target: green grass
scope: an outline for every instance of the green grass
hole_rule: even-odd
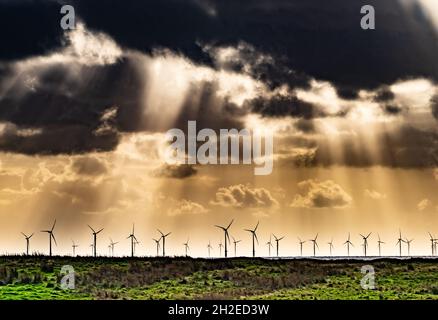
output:
[[[248,259],[244,258],[211,260],[183,258],[138,258],[134,259],[124,258],[116,259],[104,258],[34,257],[0,257],[0,299],[17,300],[148,299],[335,299],[438,299],[438,263],[430,260],[381,260],[372,262],[350,261],[281,260]],[[60,270],[63,265],[72,265],[76,273],[76,290],[63,290],[60,286]],[[362,277],[361,268],[364,264],[372,265],[375,270],[375,290],[365,290],[360,285]]]

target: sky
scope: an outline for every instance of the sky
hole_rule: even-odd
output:
[[[129,235],[134,225],[139,244],[136,255],[155,255],[158,229],[172,234],[165,240],[168,255],[184,255],[183,243],[189,240],[191,256],[206,256],[209,240],[213,247],[212,256],[218,256],[224,233],[214,225],[227,225],[234,219],[229,235],[240,241],[237,255],[251,255],[251,234],[245,231],[259,222],[257,256],[268,256],[268,242],[272,234],[285,237],[280,243],[280,256],[299,255],[298,237],[306,241],[318,235],[319,245],[318,255],[329,255],[329,242],[333,240],[335,255],[346,255],[345,243],[350,232],[354,255],[362,255],[361,234],[370,234],[368,253],[376,256],[378,236],[383,242],[383,255],[396,255],[399,229],[405,239],[412,239],[411,254],[430,254],[429,232],[438,235],[438,5],[435,0],[331,0],[292,1],[288,0],[198,0],[98,1],[0,0],[0,136],[0,253],[23,253],[26,243],[21,233],[32,234],[31,252],[48,253],[48,236],[40,231],[50,228],[56,218],[54,254],[71,254],[72,239],[78,244],[77,254],[90,254],[92,238],[88,225],[96,229],[105,228],[98,236],[98,254],[107,254],[110,238],[117,243],[115,255],[130,254]],[[273,173],[263,176],[254,176],[254,165],[168,165],[164,158],[167,130],[177,128],[187,131],[187,121],[197,121],[197,128],[269,130],[274,136]],[[63,4],[74,5],[77,20],[75,30],[62,30],[60,9]],[[375,6],[376,30],[362,30],[360,8],[366,4]],[[311,242],[304,243],[304,255],[312,255]]]

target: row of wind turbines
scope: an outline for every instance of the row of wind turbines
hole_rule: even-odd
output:
[[[234,221],[233,219],[227,226],[214,225],[224,232],[224,242],[219,242],[219,256],[222,256],[222,248],[224,248],[224,257],[228,258],[228,246],[231,242],[229,231]],[[165,248],[166,242],[166,238],[171,235],[171,232],[164,234],[161,230],[157,229],[160,236],[152,239],[155,243],[156,247],[156,255],[160,256],[160,248],[162,251],[162,256],[166,256]],[[279,248],[280,241],[284,239],[284,236],[278,237],[274,234],[271,234],[269,240],[266,244],[268,247],[269,257],[271,257],[271,249],[274,249],[273,241],[275,241],[276,257],[279,257]],[[402,256],[402,247],[404,243],[407,247],[407,255],[410,256],[411,244],[414,239],[403,238],[400,230],[396,244],[399,248],[399,255]],[[90,244],[92,256],[97,257],[97,235],[105,229],[103,228],[96,230],[89,225],[88,226],[92,233],[92,243]],[[259,244],[257,233],[259,221],[253,229],[242,229],[251,234],[252,246],[252,256],[256,257],[256,242],[258,246]],[[304,241],[298,237],[298,242],[300,249],[300,255],[303,256],[303,245],[307,242],[312,243],[313,252],[313,256],[316,256],[316,252],[319,248],[318,241],[318,233],[315,238]],[[129,239],[131,243],[131,257],[134,257],[136,246],[140,244],[135,234],[135,225],[133,224],[132,230],[126,239]],[[52,256],[52,239],[56,246],[57,244],[54,232],[56,221],[55,219],[51,229],[40,231],[49,235],[49,256]],[[367,250],[369,246],[368,240],[372,234],[371,232],[366,235],[360,234],[362,241],[363,253],[366,258]],[[438,239],[429,232],[432,256],[436,256]],[[109,238],[108,252],[109,256],[114,256],[115,245],[119,243]],[[347,256],[350,256],[350,246],[354,247],[349,232],[347,240],[343,244],[347,249]],[[26,254],[29,255],[30,245],[30,239],[33,237],[34,233],[29,236],[23,232],[22,233],[26,241]],[[188,256],[190,250],[189,237],[186,242],[182,244],[184,247],[185,255]],[[377,242],[379,256],[381,256],[381,251],[382,245],[386,243],[381,239],[379,234]],[[234,247],[234,256],[237,256],[237,245],[243,240],[237,240],[232,236]],[[334,246],[333,239],[326,243],[329,247],[331,257],[333,254]],[[72,240],[72,250],[73,256],[76,256],[76,249],[80,246]],[[211,252],[213,248],[210,241],[207,246],[208,257],[211,257]]]

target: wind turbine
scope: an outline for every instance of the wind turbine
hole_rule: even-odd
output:
[[[57,245],[55,237],[53,233],[53,231],[55,227],[56,223],[56,218],[53,224],[51,229],[49,230],[43,230],[40,232],[48,233],[49,235],[49,256],[52,256],[52,238],[55,243],[55,245]]]
[[[317,243],[318,233],[314,239],[310,239],[309,241],[313,242],[313,251],[315,257],[316,255],[316,246],[319,250],[319,247]]]
[[[240,240],[236,240],[233,236],[232,239],[233,237],[234,249],[235,257],[237,257],[237,244],[242,241]]]
[[[72,239],[72,244],[73,256],[77,256],[76,255],[75,251],[76,249],[79,245],[75,244],[75,243]]]
[[[402,238],[401,232],[399,229],[399,236],[398,240],[396,244],[396,246],[399,245],[399,252],[401,258],[402,255],[402,242],[404,242],[404,240]]]
[[[159,240],[153,238],[152,240],[156,243],[156,256],[159,256],[160,242],[161,238],[157,239]]]
[[[135,225],[133,224],[132,232],[127,238],[127,239],[131,239],[131,257],[134,257],[135,249],[135,242],[138,242],[137,238],[135,236]]]
[[[383,244],[386,242],[381,241],[379,234],[378,235],[378,244],[379,256],[381,256],[381,244]]]
[[[136,251],[136,246],[141,244],[140,243],[137,239],[135,239],[134,244],[134,256]]]
[[[303,244],[307,241],[303,241],[298,237],[299,242],[300,246],[300,253],[302,257],[303,255]]]
[[[271,248],[273,248],[272,241],[272,235],[271,234],[269,241],[265,244],[268,246],[269,254],[269,258],[271,255]]]
[[[371,234],[371,232],[366,236],[365,236],[361,234],[359,235],[363,238],[364,244],[363,242],[364,252],[364,256],[368,256],[367,255],[368,239]]]
[[[210,240],[207,246],[208,251],[208,255],[210,258],[210,250],[214,249],[213,248],[211,245]]]
[[[157,229],[160,234],[161,234],[161,238],[163,241],[163,258],[165,255],[165,241],[166,237],[170,235],[172,233],[170,232],[166,234],[165,234],[158,229]]]
[[[348,238],[346,242],[344,242],[344,245],[347,245],[347,251],[349,257],[350,255],[350,245],[354,247],[353,243],[350,240],[350,232],[348,235]]]
[[[284,236],[280,238],[278,238],[273,234],[274,237],[276,242],[276,248],[277,258],[279,255],[279,241],[283,239],[284,237]]]
[[[227,227],[219,226],[220,225],[215,225],[215,227],[222,229],[224,232],[225,242],[224,249],[225,257],[227,257],[227,239],[230,244],[230,239],[228,231],[230,227],[234,221],[234,218],[229,224]]]
[[[103,228],[96,232],[89,224],[88,227],[92,230],[93,238],[93,248],[94,252],[93,253],[95,258],[97,255],[97,233],[98,235],[101,231],[105,230]]]
[[[90,244],[92,254],[91,252],[91,256],[93,256],[94,250],[94,244],[92,244],[94,243]]]
[[[186,242],[187,243],[183,243],[183,244],[185,248],[185,255],[187,258],[188,254],[189,249],[190,251],[189,242],[189,237]]]
[[[326,243],[329,245],[330,255],[331,257],[332,255],[332,249],[334,249],[333,242],[333,237],[330,242]]]
[[[112,242],[114,241],[110,238],[111,253],[113,257],[114,255],[114,249],[115,245],[119,243],[120,242]]]
[[[222,256],[221,255],[223,245],[220,241],[219,245],[220,255],[218,256]]]
[[[259,242],[256,233],[256,231],[259,225],[259,221],[253,230],[249,229],[243,229],[246,231],[251,233],[252,235],[252,245],[253,251],[252,249],[253,254],[253,257],[255,257],[255,240],[257,241],[257,245]]]
[[[404,242],[407,244],[408,254],[409,257],[410,255],[410,246],[411,242],[415,239],[408,240],[407,237]]]
[[[430,232],[429,233],[431,243],[432,255],[433,256],[434,256],[436,252],[436,244],[437,238],[436,240]]]
[[[24,233],[22,231],[21,234],[25,237],[26,241],[26,255],[29,255],[30,240],[34,234],[33,232],[30,236],[28,236]]]

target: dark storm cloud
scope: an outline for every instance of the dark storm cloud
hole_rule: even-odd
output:
[[[438,120],[438,94],[431,99],[431,107],[432,113],[434,117],[434,118]]]
[[[59,26],[60,10],[60,6],[56,1],[32,0],[18,0],[10,1],[0,0],[0,38],[2,42],[2,50],[0,50],[0,60],[14,60],[30,56],[44,54],[45,52],[61,45],[63,31]]]
[[[393,93],[389,87],[386,86],[378,90],[374,98],[374,101],[379,102],[385,102],[393,100],[395,97],[394,93]]]
[[[152,174],[153,176],[161,178],[168,178],[183,179],[188,178],[197,174],[197,170],[191,165],[165,165],[155,170]]]
[[[167,47],[182,53],[199,62],[209,62],[209,58],[196,43],[213,43],[217,45],[236,45],[241,41],[247,42],[257,50],[271,55],[290,69],[321,79],[329,80],[341,87],[347,86],[351,90],[365,87],[369,88],[391,83],[406,76],[425,76],[438,80],[438,65],[436,61],[438,42],[433,27],[419,9],[407,15],[398,0],[379,1],[373,0],[365,2],[376,7],[377,29],[372,31],[363,31],[360,26],[362,0],[314,0],[310,1],[268,0],[248,0],[242,1],[226,0],[208,1],[215,9],[216,15],[211,15],[194,1],[171,0],[141,1],[132,0],[97,2],[78,0],[77,4],[79,13],[90,27],[105,31],[123,45],[147,51],[156,46]],[[278,69],[265,70],[264,77],[274,82],[278,80]],[[294,78],[293,85],[297,83]]]
[[[307,119],[324,116],[323,112],[313,105],[299,99],[295,96],[288,96],[276,95],[270,98],[259,97],[247,102],[247,103],[253,112],[262,114],[263,115],[271,117],[280,117],[289,116]]]
[[[414,12],[407,13],[397,0],[380,1],[372,0],[365,2],[376,7],[377,29],[372,31],[363,31],[360,26],[362,0],[315,0],[309,1],[269,0],[247,0],[243,1],[225,0],[215,1],[149,0],[145,1],[129,0],[90,1],[82,0],[72,0],[77,12],[90,28],[106,32],[123,46],[149,52],[157,47],[166,47],[183,54],[198,62],[212,64],[211,57],[200,47],[199,43],[234,46],[243,41],[250,44],[258,51],[271,55],[285,67],[281,68],[265,65],[255,73],[272,85],[290,82],[293,86],[306,85],[306,76],[290,76],[291,69],[300,74],[331,81],[336,84],[342,97],[354,97],[358,88],[374,88],[408,76],[429,77],[438,81],[438,66],[436,59],[438,48],[437,36],[432,26],[418,6]],[[3,41],[8,44],[8,50],[1,50],[0,59],[12,59],[40,53],[59,45],[61,31],[59,27],[59,4],[52,1],[2,1],[0,5],[0,34]]]

